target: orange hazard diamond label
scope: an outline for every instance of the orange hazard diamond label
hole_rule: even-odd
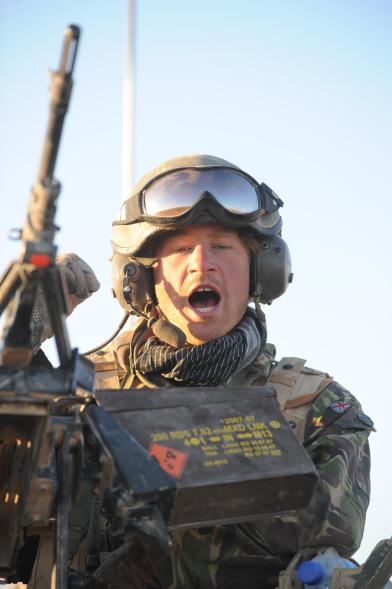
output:
[[[164,445],[154,443],[150,445],[149,454],[157,460],[161,468],[175,478],[180,479],[186,464],[189,455],[186,453]]]

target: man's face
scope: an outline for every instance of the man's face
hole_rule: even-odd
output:
[[[159,244],[156,255],[158,261],[154,270],[155,288],[160,309],[164,316],[184,332],[189,344],[198,345],[217,338],[229,332],[241,319],[245,312],[249,298],[249,253],[236,231],[230,231],[219,225],[196,225],[187,227],[168,236]]]

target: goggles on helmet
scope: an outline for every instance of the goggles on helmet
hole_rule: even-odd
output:
[[[112,224],[119,225],[137,223],[143,221],[156,225],[163,225],[188,223],[205,208],[216,210],[220,216],[224,215],[227,221],[250,222],[265,214],[274,212],[283,205],[282,201],[264,182],[260,185],[249,175],[231,168],[220,167],[198,168],[193,167],[174,170],[157,177],[140,192],[134,195],[124,203],[120,218]]]

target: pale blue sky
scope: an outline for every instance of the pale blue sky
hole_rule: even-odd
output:
[[[136,99],[136,178],[157,163],[181,153],[211,153],[233,161],[270,186],[284,199],[284,234],[292,253],[295,280],[285,296],[266,309],[270,336],[280,354],[306,357],[310,366],[327,371],[358,397],[379,430],[372,437],[373,463],[373,492],[364,542],[358,556],[361,560],[379,538],[391,535],[391,516],[387,517],[391,485],[390,448],[390,344],[392,327],[390,305],[391,190],[392,82],[392,3],[386,0],[300,0],[223,2],[139,0],[137,20]],[[6,241],[6,229],[23,224],[25,204],[37,170],[47,116],[48,67],[57,68],[64,26],[73,21],[83,27],[83,35],[76,70],[74,92],[59,157],[57,177],[63,184],[58,220],[62,230],[57,237],[61,251],[76,251],[94,267],[102,284],[101,292],[81,307],[70,320],[72,342],[83,350],[106,338],[122,314],[110,293],[110,224],[121,203],[122,89],[126,9],[125,0],[0,0],[0,206],[1,266],[17,254],[17,245]]]

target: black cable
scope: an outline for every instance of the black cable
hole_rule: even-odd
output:
[[[124,326],[129,317],[130,317],[131,313],[126,312],[121,320],[120,324],[119,325],[113,334],[109,338],[99,345],[81,354],[84,356],[86,356],[95,352],[109,344],[118,334]]]

